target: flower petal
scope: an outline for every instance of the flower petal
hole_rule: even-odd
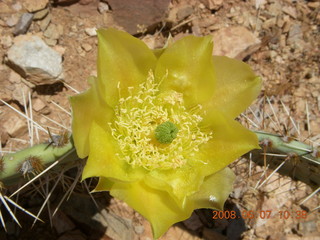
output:
[[[92,123],[90,131],[89,142],[90,148],[89,157],[83,171],[82,178],[83,179],[91,177],[102,177],[109,178],[114,181],[118,180],[123,181],[136,181],[144,177],[147,171],[142,168],[133,168],[116,154],[120,152],[117,143],[110,133],[110,132],[100,126],[97,123],[93,122]]]
[[[155,76],[159,81],[163,79],[160,90],[174,90],[183,93],[186,104],[186,106],[193,106],[194,104],[198,104],[211,99],[215,85],[215,80],[214,67],[212,57],[212,45],[211,37],[203,37],[201,38],[193,36],[187,36],[169,46],[160,56],[155,71]],[[166,79],[164,77],[168,74]]]
[[[208,175],[220,170],[224,168],[233,161],[249,151],[253,149],[260,149],[258,144],[258,140],[256,134],[255,134],[244,127],[236,121],[227,117],[222,113],[218,111],[211,110],[204,119],[204,128],[209,126],[213,133],[211,138],[207,144],[201,146],[199,152],[196,156],[204,161],[207,159],[208,164],[203,169],[203,174]]]
[[[169,194],[171,198],[175,200],[176,204],[181,208],[183,208],[185,204],[185,198],[190,195],[199,190],[199,188],[202,183],[205,176],[202,175],[197,166],[186,166],[178,169],[157,171],[157,170],[150,172],[146,178],[146,184],[150,187],[165,191]]]
[[[229,195],[233,188],[233,184],[235,177],[233,171],[228,168],[225,168],[220,171],[205,178],[205,179],[199,190],[199,191],[187,198],[186,208],[188,212],[194,209],[205,208],[209,208],[214,209],[223,210],[224,204]]]
[[[99,124],[103,124],[107,122],[113,117],[113,110],[99,97],[96,80],[97,81],[96,77],[92,77],[87,80],[92,87],[85,92],[78,95],[70,97],[70,101],[72,108],[72,113],[73,117],[72,126],[73,137],[78,156],[81,158],[87,157],[89,153],[89,132],[92,122],[95,121]]]
[[[156,58],[152,51],[140,40],[127,33],[110,28],[108,29],[102,29],[98,30],[98,38],[99,42],[98,47],[98,69],[99,91],[109,105],[113,107],[117,104],[119,97],[119,93],[118,84],[120,84],[120,91],[121,97],[126,97],[128,94],[128,87],[134,87],[146,80],[150,69],[154,69],[156,62]]]
[[[177,206],[175,202],[168,193],[151,188],[142,181],[138,182],[132,183],[122,183],[118,182],[113,185],[110,192],[111,195],[125,202],[146,218],[150,222],[152,226],[154,238],[158,238],[167,231],[170,226],[177,222],[187,219],[191,215],[192,211],[189,209],[188,211],[184,211]]]
[[[260,78],[256,76],[249,66],[249,65],[241,61],[222,56],[213,56],[213,63],[215,67],[216,81],[216,87],[211,100],[207,106],[205,106],[208,111],[211,109],[218,109],[225,113],[233,118],[237,117],[240,113],[244,111],[258,95],[261,89],[261,85],[262,83]]]

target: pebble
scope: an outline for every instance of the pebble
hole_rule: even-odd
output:
[[[21,34],[25,34],[28,30],[32,22],[33,16],[33,14],[29,13],[24,13],[20,18],[14,29],[13,34],[16,36]]]
[[[23,5],[29,12],[33,12],[38,11],[43,9],[48,5],[49,1],[50,0],[25,0],[23,1]]]
[[[92,50],[92,46],[89,44],[85,43],[81,45],[82,49],[83,49],[87,52],[91,51]]]
[[[99,13],[103,14],[105,12],[109,11],[110,9],[108,4],[103,2],[99,2],[98,7],[98,9]]]
[[[32,107],[36,112],[42,111],[41,110],[46,107],[46,104],[40,99],[38,98],[33,102]]]
[[[1,44],[3,47],[4,48],[6,49],[12,46],[12,41],[13,43],[11,36],[7,36],[9,35],[5,36],[2,36],[0,40]]]
[[[7,132],[11,137],[18,137],[24,135],[26,132],[27,134],[27,125],[26,121],[21,119],[15,115],[12,115],[8,117],[7,116],[4,120],[3,118],[2,126]]]
[[[41,30],[42,31],[44,32],[47,28],[49,25],[51,21],[51,16],[49,13],[40,23],[39,25]]]
[[[177,17],[177,21],[180,21],[186,18],[192,14],[194,10],[193,9],[191,6],[187,5],[186,5],[184,6],[183,6],[180,8],[179,9],[177,12],[176,17]]]
[[[57,25],[53,24],[50,24],[46,30],[45,29],[44,36],[50,39],[54,39],[55,40],[59,39],[60,35],[60,32]]]
[[[241,26],[236,26],[230,27],[223,28],[213,33],[213,38],[214,46],[213,55],[227,56],[231,58],[235,58],[242,59],[247,56],[251,54],[259,48],[261,42],[255,35],[245,28]]]
[[[41,20],[48,15],[49,11],[48,7],[47,9],[46,7],[45,9],[38,11],[35,13],[34,14],[33,20]]]
[[[89,36],[96,36],[97,34],[96,30],[97,32],[97,28],[93,27],[94,28],[85,28],[85,33]]]
[[[14,15],[10,16],[6,21],[6,24],[8,27],[12,27],[16,25],[17,24],[19,20],[18,16]]]
[[[9,77],[9,81],[14,84],[16,83],[20,83],[21,81],[21,76],[17,73],[15,71],[11,71]]]
[[[25,101],[27,105],[29,101],[28,98],[28,93],[30,90],[28,86],[21,82],[19,83],[14,84],[11,86],[14,86],[14,90],[11,92],[11,96],[13,100],[18,101],[23,106]]]
[[[23,8],[22,7],[21,3],[18,2],[12,5],[12,9],[13,9],[18,12],[19,11]]]
[[[19,69],[23,77],[29,78],[29,81],[34,84],[50,84],[54,82],[59,78],[61,78],[62,70],[62,56],[57,52],[48,46],[42,39],[37,36],[24,35],[17,38],[14,44],[7,53],[8,60],[10,64],[13,68]]]

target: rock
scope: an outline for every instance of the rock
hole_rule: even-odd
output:
[[[13,42],[11,37],[9,36],[2,36],[0,40],[1,44],[3,47],[4,48],[6,49],[12,46],[12,42]]]
[[[164,20],[170,1],[171,0],[160,0],[162,1],[154,0],[138,0],[134,1],[120,0],[108,0],[109,5],[112,10],[112,16],[115,22],[125,30],[131,34],[135,34],[139,32],[147,27],[154,25]]]
[[[20,18],[14,29],[13,33],[16,37],[16,35],[25,34],[28,30],[32,22],[33,16],[33,14],[29,13],[24,13]]]
[[[299,47],[299,45],[303,44],[303,35],[302,33],[300,24],[293,24],[290,28],[287,40],[288,45],[294,45],[294,47]],[[300,47],[302,47],[301,45]]]
[[[27,125],[26,120],[23,120],[18,117],[15,115],[11,115],[2,120],[2,126],[11,137],[17,137],[22,136],[27,133]]]
[[[110,10],[110,8],[108,4],[103,2],[99,2],[98,7],[98,9],[99,13],[104,14],[102,13],[106,12]]]
[[[50,39],[54,39],[55,40],[59,39],[61,30],[59,30],[57,25],[53,24],[50,24],[46,30],[45,29],[44,36]]]
[[[205,6],[207,8],[211,10],[215,10],[219,9],[222,5],[223,4],[223,0],[201,0],[201,1]]]
[[[18,16],[14,15],[12,15],[6,20],[6,24],[8,27],[12,27],[14,26],[18,23],[19,19]]]
[[[239,26],[235,26],[233,27],[223,28],[213,33],[213,38],[214,46],[213,55],[217,55],[228,56],[228,57],[242,59],[256,51],[260,46],[261,41],[256,37],[250,31],[243,27]]]
[[[46,7],[45,9],[38,11],[35,13],[34,14],[33,20],[41,20],[48,15],[49,11],[48,7],[47,9]]]
[[[11,93],[11,99],[12,99],[20,103],[21,105],[28,104],[29,102],[28,94],[30,90],[28,86],[21,82],[13,85],[11,86],[14,86],[14,89]]]
[[[12,9],[13,9],[18,12],[19,11],[23,8],[22,7],[21,3],[18,2],[12,5]]]
[[[49,13],[40,23],[39,25],[41,30],[42,31],[44,32],[47,28],[51,21],[51,16]]]
[[[143,225],[137,225],[135,227],[134,225],[134,230],[137,234],[141,235],[139,234],[142,234],[145,230]]]
[[[97,34],[96,30],[97,32],[97,28],[93,27],[94,28],[85,28],[85,33],[89,36],[96,36]]]
[[[297,18],[297,15],[296,8],[295,8],[291,6],[284,6],[282,9],[283,12],[288,15],[295,19]]]
[[[92,46],[89,44],[85,43],[81,45],[82,49],[83,49],[87,52],[91,51],[92,50]]]
[[[41,99],[37,98],[33,103],[32,105],[33,109],[37,112],[41,111],[42,109],[46,107],[46,105]]]
[[[36,36],[31,36],[27,35],[25,36],[19,36],[16,40],[14,44],[9,50],[7,54],[8,58],[8,64],[12,67],[24,77],[28,79],[31,83],[36,84],[50,84],[61,78],[62,70],[62,57],[59,53],[52,49],[44,43],[42,39]]]
[[[180,21],[186,18],[192,14],[194,10],[193,9],[190,5],[185,5],[178,9],[176,16],[177,17],[177,21]]]
[[[5,13],[12,13],[12,11],[9,6],[5,3],[1,1],[0,4],[0,14]]]
[[[25,0],[23,1],[23,5],[29,12],[33,12],[41,10],[45,8],[49,2],[49,0]]]
[[[17,83],[21,83],[21,76],[17,73],[13,71],[11,71],[9,77],[9,81],[13,84]]]
[[[44,40],[47,45],[53,47],[58,43],[58,40],[54,39],[46,38]]]

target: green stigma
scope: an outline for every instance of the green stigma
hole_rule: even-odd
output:
[[[167,121],[157,126],[157,127],[155,130],[155,137],[159,143],[166,144],[172,143],[172,142],[177,136],[177,134],[179,130],[176,125],[169,121]]]

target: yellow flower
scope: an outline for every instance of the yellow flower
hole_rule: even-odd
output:
[[[233,119],[244,110],[259,93],[261,85],[260,80],[245,63],[225,57],[212,56],[212,42],[210,37],[200,37],[188,36],[160,50],[151,50],[141,41],[124,32],[111,29],[100,29],[98,33],[98,77],[89,79],[91,88],[85,92],[71,98],[73,113],[73,136],[78,155],[82,158],[89,157],[83,172],[83,179],[95,176],[100,178],[95,191],[110,191],[111,195],[124,201],[150,221],[155,238],[160,237],[173,224],[189,217],[195,208],[210,208],[221,209],[232,188],[234,174],[226,166],[240,156],[255,148],[259,148],[256,135],[243,127]]]

